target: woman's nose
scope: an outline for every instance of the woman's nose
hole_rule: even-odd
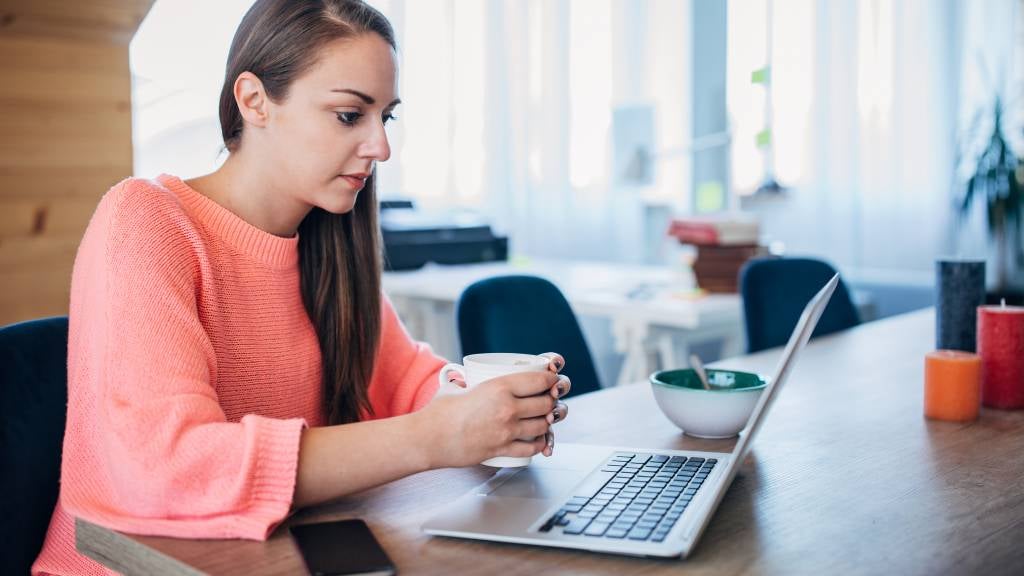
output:
[[[363,143],[361,152],[363,156],[369,158],[382,162],[389,159],[391,152],[386,131],[383,122],[375,123],[369,136]]]

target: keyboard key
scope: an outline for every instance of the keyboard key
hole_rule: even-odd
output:
[[[572,535],[583,533],[587,526],[592,521],[588,518],[577,518],[563,529],[563,533]]]
[[[578,512],[583,509],[584,505],[582,504],[567,504],[563,506],[563,510],[570,512]]]
[[[669,460],[669,457],[665,455],[656,455],[651,458],[652,463],[653,462],[665,462]]]
[[[565,526],[569,524],[571,520],[568,516],[561,516],[555,523],[555,525],[560,526]]]
[[[632,458],[632,462],[646,463],[650,458],[650,454],[637,454]]]
[[[630,529],[617,529],[613,527],[606,532],[604,536],[608,538],[620,539],[625,537],[629,530]]]
[[[564,518],[564,512],[558,512],[547,520],[539,529],[539,531],[544,532],[550,531],[553,526],[557,525],[560,520]]]
[[[610,523],[592,522],[587,528],[584,532],[585,535],[592,536],[602,536],[605,532],[610,526]]]
[[[648,539],[651,533],[651,530],[638,527],[634,527],[628,534],[628,538],[632,540],[644,540]]]
[[[677,463],[681,464],[685,462],[686,462],[687,458],[682,456],[673,456],[668,460],[672,463]]]

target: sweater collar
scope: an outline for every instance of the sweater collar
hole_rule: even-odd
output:
[[[252,225],[206,196],[193,189],[175,175],[162,174],[156,179],[162,184],[175,193],[195,218],[212,231],[220,238],[238,250],[274,268],[288,268],[296,266],[298,262],[298,234],[290,238],[284,238],[271,234]]]

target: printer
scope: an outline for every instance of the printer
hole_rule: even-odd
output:
[[[436,213],[418,210],[411,200],[380,200],[380,224],[384,247],[384,270],[403,270],[419,268],[428,262],[443,264],[459,264],[507,260],[508,250],[507,237],[494,234],[490,226],[477,213],[467,212]]]

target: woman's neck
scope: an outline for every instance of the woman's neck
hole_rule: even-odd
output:
[[[277,186],[267,164],[251,161],[239,152],[230,154],[221,167],[209,174],[188,180],[186,184],[257,228],[280,237],[290,237],[294,236],[302,220],[308,213],[310,208],[295,199],[287,190]]]

